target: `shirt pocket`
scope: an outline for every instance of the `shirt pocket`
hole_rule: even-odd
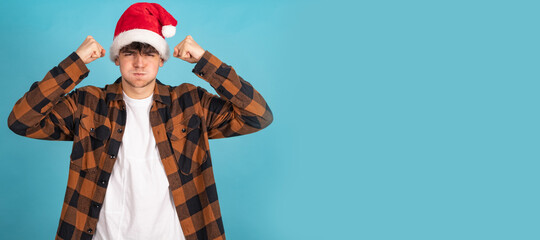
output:
[[[171,124],[173,125],[167,129],[167,135],[170,141],[171,147],[181,172],[186,175],[193,173],[199,170],[201,166],[207,159],[207,148],[202,137],[201,124],[201,119],[196,115],[194,115],[189,118],[185,119],[180,122]]]
[[[111,126],[109,121],[105,119],[101,120],[97,120],[90,116],[83,116],[79,121],[78,135],[75,139],[71,155],[71,162],[82,170],[95,169],[98,164],[103,153],[108,139],[110,138],[111,132]]]

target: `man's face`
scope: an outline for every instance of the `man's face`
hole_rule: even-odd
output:
[[[127,51],[120,52],[118,57],[115,61],[115,65],[119,66],[123,81],[133,88],[142,88],[146,87],[150,85],[155,81],[159,68],[163,66],[163,61],[158,53],[147,53],[139,52],[136,50],[125,50]]]

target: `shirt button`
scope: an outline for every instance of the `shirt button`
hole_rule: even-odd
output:
[[[90,132],[94,132],[96,130],[94,128],[90,128]]]
[[[106,183],[106,181],[105,180],[101,180],[100,184],[101,183],[103,185],[107,184]]]
[[[123,132],[122,131],[122,129],[120,128],[116,131],[119,133]]]
[[[182,132],[186,132],[186,129],[184,128],[183,127]]]
[[[114,155],[110,155],[110,159],[113,159],[117,156]]]
[[[100,205],[99,204],[95,204],[94,207],[96,208],[100,208]]]
[[[92,233],[93,231],[91,228],[87,230],[88,233]]]
[[[200,77],[201,76],[204,76],[204,73],[203,72],[199,72]]]

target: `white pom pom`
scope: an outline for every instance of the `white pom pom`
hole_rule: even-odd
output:
[[[169,38],[175,35],[176,31],[176,27],[171,25],[166,25],[162,27],[162,34],[165,38]]]

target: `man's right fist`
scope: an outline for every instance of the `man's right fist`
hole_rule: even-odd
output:
[[[84,41],[79,47],[76,51],[76,52],[81,59],[85,64],[87,64],[99,58],[104,57],[106,52],[104,48],[91,36],[87,36],[87,37]]]

